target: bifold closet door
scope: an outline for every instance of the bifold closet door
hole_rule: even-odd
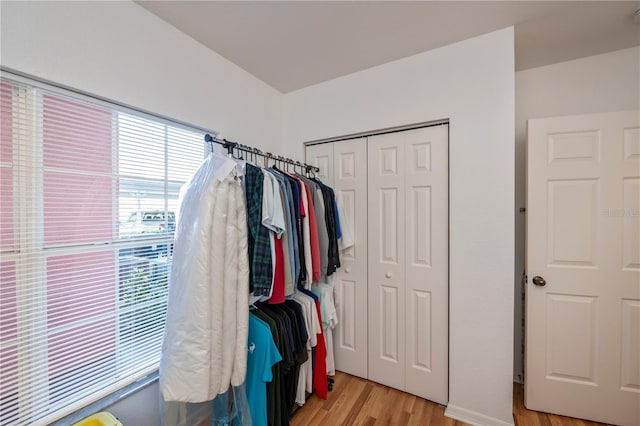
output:
[[[448,126],[443,125],[368,137],[368,221],[369,255],[368,259],[369,379],[446,405],[448,398]]]
[[[361,377],[366,378],[368,369],[367,319],[367,202],[366,181],[367,177],[366,150],[366,139],[361,138],[353,140],[306,146],[306,162],[320,168],[318,175],[321,180],[334,188],[338,205],[353,234],[354,246],[341,253],[341,266],[335,274],[335,302],[338,313],[338,324],[334,331],[334,344],[335,366],[337,370]]]
[[[341,268],[337,270],[335,280],[335,297],[339,323],[336,329],[334,341],[334,350],[337,369],[366,379],[368,371],[367,318],[367,165],[366,142],[364,138],[334,143],[334,188],[338,204],[346,222],[354,237],[354,245],[340,253]]]
[[[404,313],[405,275],[404,265],[405,249],[405,202],[404,179],[405,160],[402,133],[397,133],[368,137],[368,201],[369,247],[368,276],[369,344],[369,379],[404,391],[405,383],[405,317]]]

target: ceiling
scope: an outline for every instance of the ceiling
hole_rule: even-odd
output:
[[[512,25],[515,27],[516,71],[640,45],[640,17],[634,17],[634,11],[640,8],[640,1],[288,1],[145,1],[136,2],[159,17],[281,92],[285,93]]]

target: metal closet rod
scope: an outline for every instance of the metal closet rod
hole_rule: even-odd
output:
[[[289,158],[274,155],[269,152],[264,152],[256,148],[251,147],[222,138],[223,139],[206,134],[204,137],[204,141],[208,143],[217,143],[223,146],[229,154],[233,154],[234,149],[246,152],[255,155],[261,156],[265,158],[290,164],[294,166],[298,166],[305,169],[308,174],[309,171],[320,172],[319,168],[299,161],[295,161]]]

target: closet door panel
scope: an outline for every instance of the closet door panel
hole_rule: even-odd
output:
[[[368,138],[368,210],[369,264],[368,269],[369,319],[369,379],[404,391],[405,383],[405,264],[405,202],[404,179],[405,159],[403,133],[392,133]]]
[[[329,186],[334,186],[334,147],[335,143],[325,143],[316,145],[306,146],[305,153],[305,162],[317,167],[321,170],[316,174],[322,182]]]
[[[334,350],[336,362],[336,369],[367,379],[367,327],[367,207],[367,172],[366,139],[360,138],[352,140],[334,143],[334,188],[338,205],[346,225],[353,233],[354,245],[340,253],[342,266],[336,273],[335,287],[336,303],[339,316],[339,322],[335,331]]]
[[[405,190],[407,204],[404,219],[405,225],[406,254],[404,261],[406,276],[406,362],[405,367],[406,391],[441,404],[448,403],[448,181],[448,126],[435,126],[405,132]]]

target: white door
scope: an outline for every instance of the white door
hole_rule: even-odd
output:
[[[368,269],[369,343],[369,379],[404,391],[405,383],[405,317],[404,313],[405,285],[404,255],[405,247],[404,229],[405,203],[404,179],[405,161],[403,138],[401,132],[368,137],[368,183],[369,265]]]
[[[529,409],[623,425],[640,425],[640,112],[625,112],[534,120],[529,120],[528,141],[527,268],[525,404]]]
[[[334,188],[337,202],[354,235],[355,243],[353,247],[341,253],[341,266],[335,274],[335,302],[338,313],[338,324],[334,331],[334,344],[335,366],[337,370],[361,377],[366,378],[368,369],[367,318],[367,191],[366,139],[360,138],[355,140],[306,146],[306,161],[320,168],[318,175],[321,180]]]
[[[336,368],[341,371],[367,379],[368,362],[367,331],[367,191],[367,168],[366,139],[360,138],[352,140],[334,143],[334,189],[339,208],[354,235],[355,245],[340,253],[341,266],[335,274],[335,298],[339,321],[334,338],[334,349]]]
[[[443,404],[447,402],[448,350],[448,126],[436,126],[427,128],[368,137],[369,273],[369,378],[373,380]]]
[[[448,402],[448,171],[448,125],[443,125],[404,132],[405,168],[405,284],[406,349],[405,356],[406,391],[444,405]]]
[[[316,174],[321,181],[327,185],[333,187],[334,183],[333,181],[334,171],[334,143],[325,143],[322,144],[307,146],[305,150],[305,159],[306,163],[316,166],[321,170]]]

